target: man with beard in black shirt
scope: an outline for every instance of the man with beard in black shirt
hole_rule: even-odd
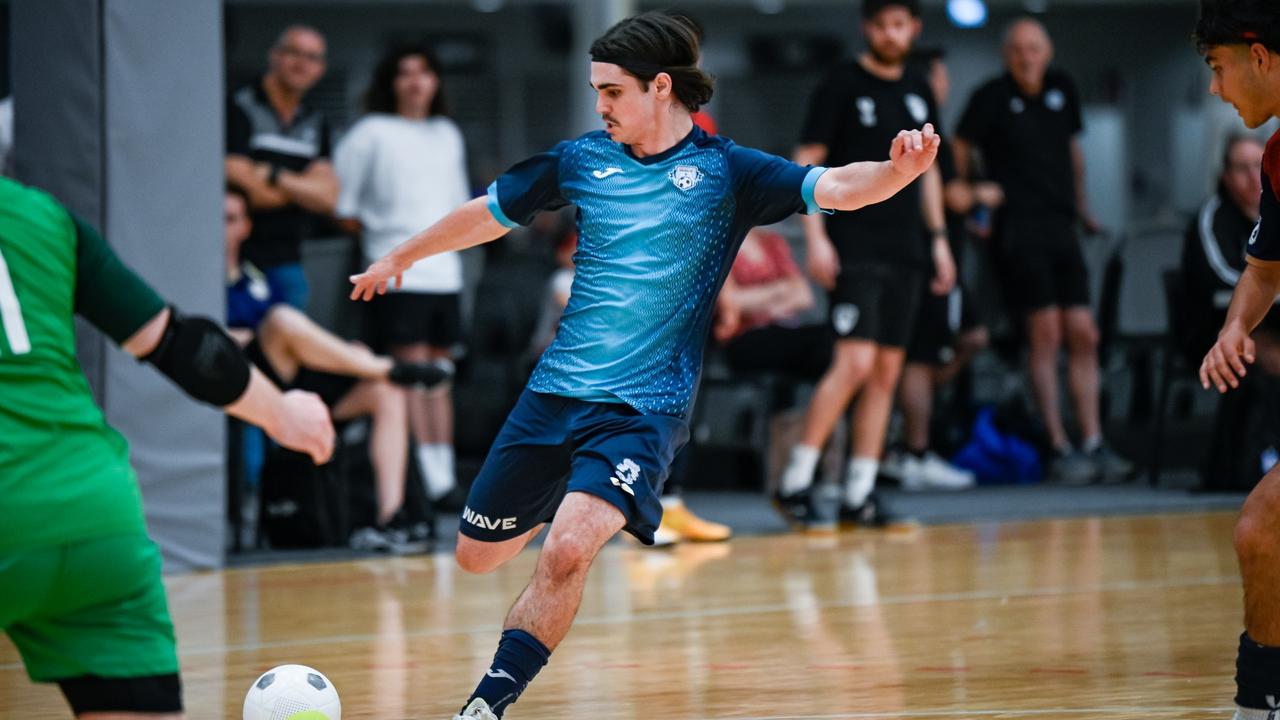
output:
[[[1089,306],[1087,271],[1075,228],[1078,221],[1090,232],[1098,230],[1084,202],[1082,153],[1077,136],[1084,129],[1076,86],[1065,73],[1049,67],[1054,49],[1041,23],[1027,18],[1014,23],[1006,32],[1003,49],[1007,72],[976,89],[962,117],[954,141],[959,175],[967,178],[972,148],[981,150],[989,178],[1001,186],[1005,199],[997,214],[993,248],[1012,315],[1023,322],[1030,346],[1029,371],[1034,393],[1053,453],[1052,476],[1061,483],[1082,484],[1102,479],[1121,479],[1132,473],[1132,465],[1103,445],[1099,409],[1098,330]],[[1073,449],[1059,412],[1057,354],[1065,341],[1068,357],[1068,383],[1080,431],[1081,448]]]
[[[794,524],[810,528],[828,522],[810,498],[819,451],[856,394],[851,456],[846,473],[839,516],[841,521],[871,527],[886,527],[896,520],[873,491],[894,395],[918,311],[923,284],[939,295],[949,292],[956,276],[946,234],[940,174],[936,166],[888,201],[853,212],[805,219],[809,273],[830,292],[830,321],[837,338],[831,365],[816,389],[806,415],[802,439],[793,448],[774,500],[780,512]],[[921,29],[918,0],[863,0],[862,25],[868,48],[856,61],[836,68],[815,91],[794,160],[801,164],[835,164],[883,158],[885,144],[903,127],[939,126],[932,90],[922,75],[907,71],[906,60]]]

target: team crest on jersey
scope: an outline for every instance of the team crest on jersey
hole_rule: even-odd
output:
[[[1045,104],[1051,110],[1057,112],[1062,110],[1065,106],[1065,94],[1059,89],[1054,88],[1046,92],[1045,97]]]
[[[697,167],[689,165],[678,165],[668,173],[668,177],[679,190],[688,191],[694,187],[703,179],[704,175]]]
[[[1013,114],[1020,114],[1025,111],[1026,107],[1025,102],[1021,97],[1013,97],[1010,102],[1010,109]]]
[[[874,99],[867,97],[858,97],[855,102],[856,107],[859,113],[861,124],[865,127],[874,127],[877,123],[876,112],[876,105]]]
[[[918,123],[924,123],[928,117],[928,106],[925,100],[915,93],[909,93],[904,96],[904,101],[907,108],[913,119]]]

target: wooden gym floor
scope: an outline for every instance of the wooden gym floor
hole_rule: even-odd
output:
[[[1235,646],[1241,627],[1241,592],[1231,541],[1234,512],[927,527],[909,534],[845,533],[825,538],[778,534],[657,552],[615,542],[602,553],[593,570],[576,626],[507,718],[657,719],[662,718],[1009,718],[1063,719],[1230,718]],[[456,569],[449,555],[243,569],[170,578],[166,583],[178,632],[189,718],[239,718],[243,693],[257,673],[290,661],[315,666],[332,679],[342,695],[345,718],[445,720],[458,709],[491,659],[503,615],[530,575],[534,553],[527,552],[491,576],[469,576]],[[12,645],[0,638],[0,718],[69,718],[57,689],[29,684]]]

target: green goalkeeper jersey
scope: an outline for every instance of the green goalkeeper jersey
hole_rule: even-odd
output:
[[[144,530],[140,495],[123,436],[108,426],[93,399],[77,359],[73,314],[80,314],[120,344],[165,307],[159,296],[120,262],[97,233],[74,218],[49,195],[0,177],[0,555],[13,550],[66,544],[90,538]]]

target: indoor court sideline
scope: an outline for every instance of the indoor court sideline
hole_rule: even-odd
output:
[[[1231,544],[1233,511],[929,526],[905,533],[761,536],[655,552],[616,542],[605,549],[591,574],[579,618],[553,663],[510,713],[511,718],[729,718],[758,720],[792,718],[1211,718],[1231,713],[1221,688],[1230,687],[1235,636],[1240,625],[1240,580]],[[188,718],[238,718],[245,690],[258,674],[275,665],[299,661],[326,672],[341,693],[345,718],[438,719],[456,712],[457,697],[490,662],[498,620],[530,574],[535,554],[529,551],[491,575],[467,576],[448,555],[246,568],[165,578],[179,639]],[[64,718],[66,706],[55,687],[31,685],[10,642],[0,642],[0,718]]]

